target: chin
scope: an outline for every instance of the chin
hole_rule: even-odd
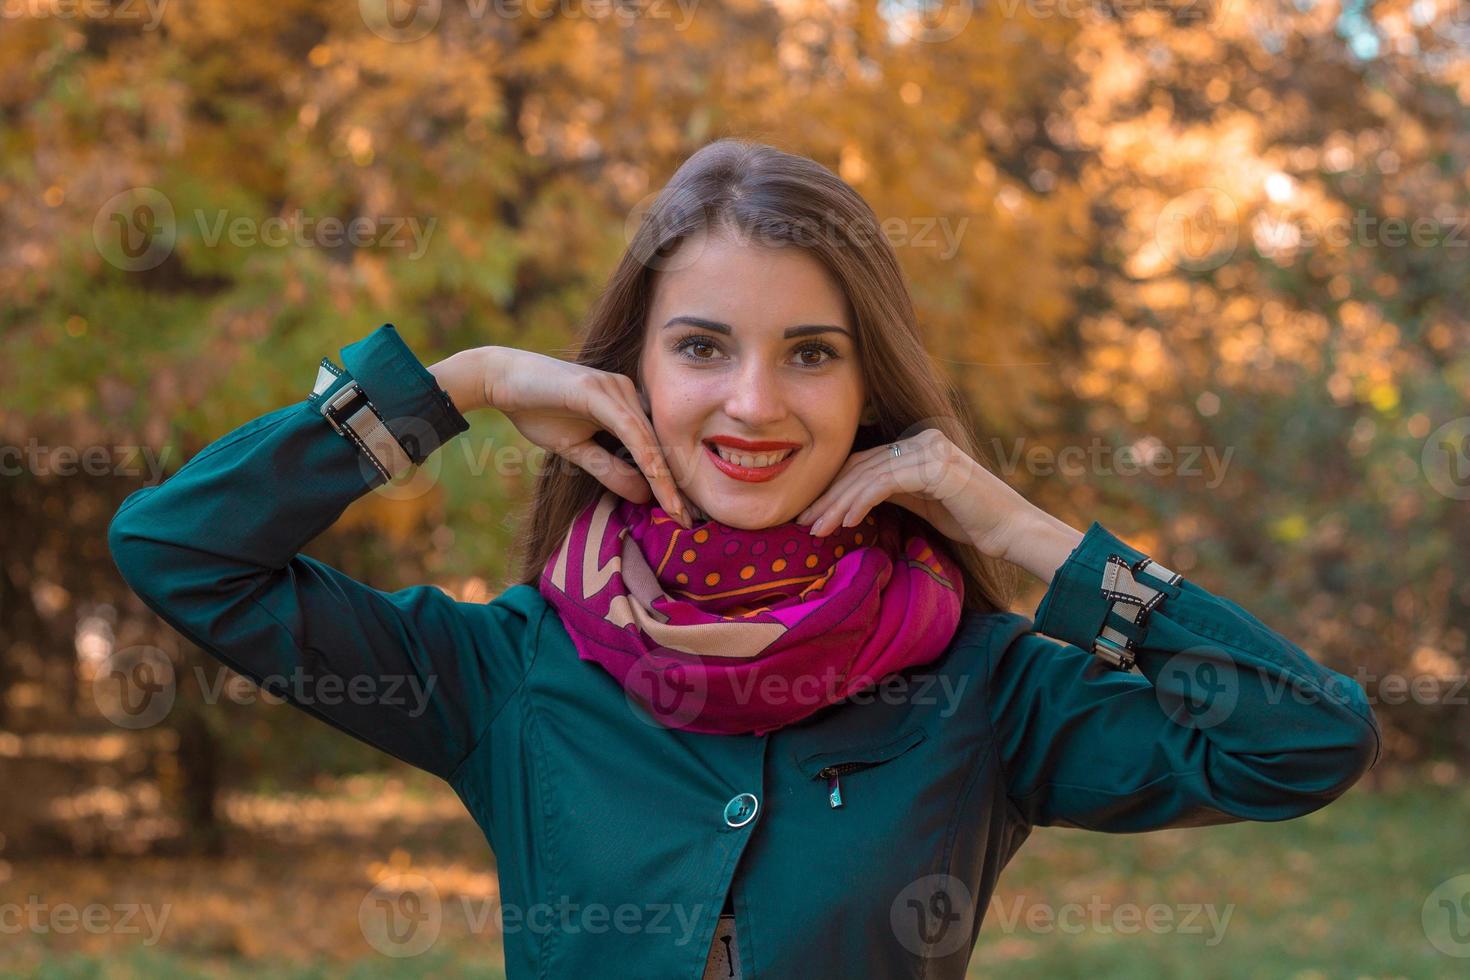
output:
[[[778,519],[763,520],[746,518],[729,520],[714,519],[727,527],[742,530],[759,530],[776,526],[786,522]]]
[[[772,501],[768,507],[749,502],[735,501],[718,501],[707,504],[703,501],[690,499],[692,503],[707,520],[712,520],[727,527],[744,530],[758,530],[789,522],[800,512],[800,508],[791,508],[783,502]]]

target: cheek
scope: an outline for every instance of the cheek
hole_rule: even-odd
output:
[[[661,435],[668,439],[693,439],[699,430],[700,409],[691,392],[675,387],[666,386],[651,399],[654,415],[653,420]]]
[[[836,475],[851,454],[852,441],[856,434],[860,405],[850,405],[850,393],[845,389],[827,391],[824,396],[801,408],[801,416],[813,444],[810,467],[813,478],[829,483]]]
[[[845,451],[856,431],[861,411],[861,399],[857,383],[853,382],[814,386],[808,392],[804,392],[792,406],[819,447],[826,450],[838,445],[837,452]]]
[[[702,429],[703,410],[694,392],[678,385],[665,384],[650,392],[651,420],[667,461],[677,476],[684,476],[696,468],[702,448],[697,439]]]

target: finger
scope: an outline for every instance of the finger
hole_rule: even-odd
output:
[[[811,527],[811,533],[817,536],[825,536],[835,530],[856,501],[869,493],[877,494],[880,501],[892,491],[881,473],[871,473],[865,469],[853,474],[840,493],[828,503]]]
[[[812,534],[823,536],[841,526],[854,526],[873,506],[899,492],[913,492],[913,484],[921,481],[922,468],[925,464],[924,454],[909,450],[895,458],[885,446],[885,453],[873,455],[858,465],[848,477],[842,490],[829,501],[811,529]]]
[[[795,518],[795,523],[813,525],[811,531],[815,530],[815,522],[827,512],[833,500],[846,489],[846,478],[840,474],[829,485],[824,491]]]
[[[935,462],[923,454],[905,451],[900,457],[892,457],[891,450],[886,457],[880,456],[873,460],[864,476],[853,480],[855,491],[836,503],[829,512],[834,518],[834,526],[855,527],[878,504],[887,501],[899,503],[901,499],[912,499],[915,495],[930,496],[924,488],[927,475]]]
[[[630,413],[632,421],[645,440],[642,444],[629,447],[640,465],[650,477],[649,481],[664,510],[675,518],[686,529],[692,527],[692,509],[680,491],[651,423],[640,411],[634,410]]]
[[[822,493],[797,516],[795,522],[801,524],[810,523],[822,515],[830,506],[832,501],[845,491],[849,484],[852,472],[872,455],[871,451],[863,451],[850,455]]]
[[[868,485],[848,505],[839,521],[841,527],[856,527],[869,513],[877,505],[896,496],[891,489],[881,489],[874,485]]]
[[[615,386],[604,390],[601,397],[593,400],[594,417],[620,439],[633,457],[663,509],[687,528],[691,526],[689,515],[659,445],[651,424],[638,405],[636,392],[615,382]]]
[[[559,453],[591,475],[613,492],[636,503],[647,503],[652,496],[649,484],[638,469],[622,461],[589,439],[561,450]]]
[[[598,418],[627,448],[635,463],[657,490],[664,479],[671,479],[668,467],[657,444],[656,436],[649,421],[640,408],[630,403],[627,392],[616,385],[604,393],[604,398],[598,405]]]

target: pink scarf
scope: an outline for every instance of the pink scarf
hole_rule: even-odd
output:
[[[758,530],[741,530],[708,520],[686,531],[655,502],[639,505],[606,491],[577,517],[540,576],[539,590],[560,614],[581,659],[600,663],[624,688],[629,699],[666,727],[715,734],[765,733],[801,719],[904,668],[931,662],[945,650],[958,626],[964,584],[958,565],[919,535],[902,540],[896,520],[880,511],[820,539],[795,522]]]

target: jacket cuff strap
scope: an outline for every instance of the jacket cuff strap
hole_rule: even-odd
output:
[[[1166,599],[1178,596],[1181,576],[1113,536],[1097,522],[1093,522],[1077,547],[1059,569],[1036,612],[1035,630],[1093,652],[1108,667],[1124,671],[1133,669],[1136,648],[1144,641],[1148,615]]]
[[[406,345],[391,324],[386,324],[365,338],[341,350],[347,371],[337,367],[328,357],[321,360],[310,401],[337,433],[352,441],[387,483],[422,463],[439,446],[469,426],[441,386]]]
[[[313,395],[324,395],[329,388],[334,392],[321,399],[319,411],[339,434],[352,440],[387,482],[407,472],[414,466],[403,447],[385,426],[379,413],[355,379],[348,379],[345,384],[335,385],[336,377],[330,373],[331,363],[324,360]]]
[[[436,450],[454,436],[469,429],[469,424],[437,381],[406,344],[392,324],[384,324],[370,335],[341,349],[342,361],[346,369],[368,395],[381,420],[414,465],[420,465]]]

